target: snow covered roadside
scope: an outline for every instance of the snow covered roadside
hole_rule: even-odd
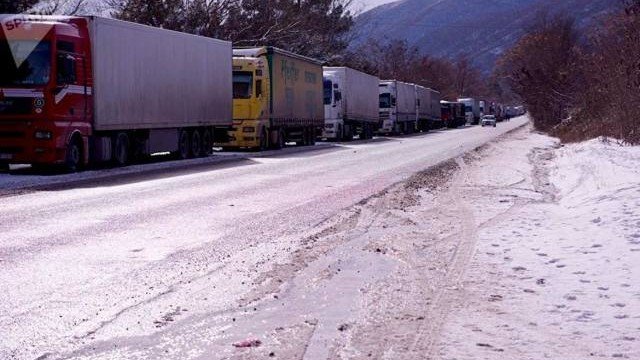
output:
[[[555,139],[522,131],[518,136],[486,147],[467,163],[464,195],[475,216],[477,231],[476,252],[455,295],[456,302],[443,325],[433,356],[438,359],[572,359],[609,358],[640,359],[640,218],[640,148],[607,144],[599,140],[559,147]]]

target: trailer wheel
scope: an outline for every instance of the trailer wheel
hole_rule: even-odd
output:
[[[308,144],[312,146],[314,146],[316,143],[316,130],[314,127],[310,127],[307,132],[309,136],[309,139]]]
[[[204,129],[203,133],[202,134],[202,145],[203,147],[202,156],[210,156],[213,152],[213,139],[211,131],[208,129]]]
[[[336,137],[337,141],[343,141],[344,139],[344,130],[342,125],[339,125],[337,130]]]
[[[196,129],[192,131],[191,135],[190,148],[192,157],[201,157],[203,152],[203,147],[202,138],[199,130],[197,129]]]
[[[365,123],[362,126],[361,131],[359,137],[360,140],[364,140],[368,139],[368,133],[369,125]]]
[[[411,134],[415,133],[416,123],[417,122],[408,122],[406,126],[407,126],[406,131],[407,134]]]
[[[176,152],[176,156],[180,159],[185,159],[189,158],[190,152],[190,139],[189,134],[186,130],[182,129],[179,134],[178,141],[178,151]]]
[[[309,144],[308,131],[306,127],[303,127],[301,130],[300,141],[296,141],[296,145],[299,146],[306,146]]]
[[[114,163],[118,166],[124,166],[128,164],[130,155],[130,149],[129,138],[127,134],[123,132],[116,134],[114,149],[113,147],[113,159]]]
[[[343,141],[348,142],[349,142],[353,140],[353,130],[351,125],[345,125],[343,129]]]

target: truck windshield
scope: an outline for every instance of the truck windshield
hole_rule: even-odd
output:
[[[253,89],[253,72],[249,72],[233,71],[233,99],[248,99],[252,97]]]
[[[49,41],[15,40],[0,39],[0,74],[0,85],[15,85],[19,86],[40,85],[44,85],[48,83],[50,79],[51,67],[51,47]]]
[[[330,105],[332,102],[332,89],[333,85],[332,81],[328,80],[324,80],[323,84],[324,102],[325,105]]]
[[[384,93],[379,95],[379,107],[382,108],[391,108],[391,94],[389,93]]]

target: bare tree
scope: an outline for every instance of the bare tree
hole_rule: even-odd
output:
[[[29,10],[38,3],[38,0],[2,0],[0,3],[0,14],[16,14],[25,12]]]
[[[77,15],[85,12],[85,7],[87,4],[87,0],[45,0],[39,2],[32,10],[40,14],[51,15],[49,14],[62,15]]]
[[[230,40],[239,46],[249,46],[268,45],[280,47],[301,54],[326,60],[330,60],[341,55],[348,46],[347,35],[353,23],[353,17],[348,8],[351,0],[109,0],[116,10],[116,17],[153,26],[177,30]]]
[[[486,85],[487,80],[480,71],[476,68],[464,57],[454,62],[448,59],[438,58],[420,54],[418,48],[410,46],[405,42],[397,41],[382,45],[374,41],[369,41],[350,52],[342,59],[342,63],[354,68],[377,76],[384,79],[393,79],[415,83],[438,90],[445,99],[453,100],[464,95],[490,97],[489,89]]]
[[[573,19],[565,15],[553,15],[541,14],[535,26],[499,61],[499,77],[507,80],[513,89],[526,103],[534,119],[536,128],[546,131],[551,130],[563,121],[569,119],[576,97],[577,83],[580,74],[578,68],[580,50],[578,46],[578,34],[575,28]]]
[[[602,136],[613,137],[632,144],[640,144],[640,0],[627,1],[623,11],[608,17],[603,21],[603,26],[592,34],[589,48],[594,51],[584,53],[582,57],[583,82],[574,121],[563,129],[562,135],[568,140],[581,140],[585,137]]]

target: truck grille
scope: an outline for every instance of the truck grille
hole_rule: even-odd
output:
[[[20,147],[0,147],[0,153],[5,154],[18,154],[23,152],[23,149]]]
[[[390,118],[390,116],[388,112],[380,112],[379,115],[380,119],[385,120]]]
[[[0,138],[8,139],[9,138],[23,138],[25,134],[23,133],[25,132],[15,131],[0,131]]]

